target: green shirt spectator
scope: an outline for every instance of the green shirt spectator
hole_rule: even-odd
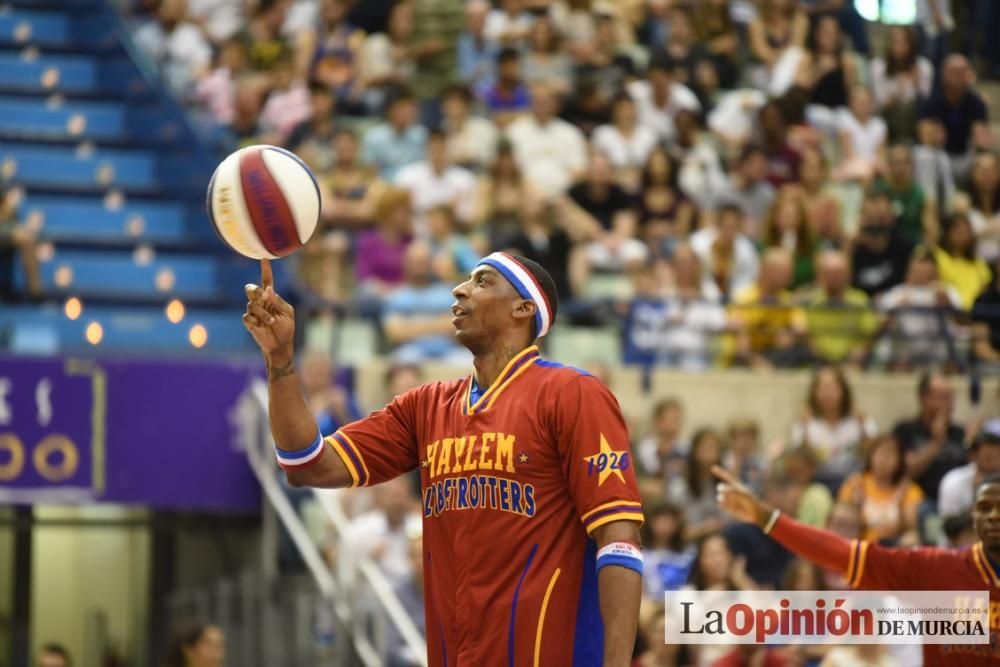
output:
[[[457,44],[465,23],[463,4],[454,0],[414,0],[413,31],[410,38],[412,56],[416,63],[416,68],[412,82],[412,88],[417,97],[422,100],[439,97],[457,79]]]
[[[890,149],[887,156],[888,168],[887,176],[878,180],[873,187],[876,191],[887,195],[890,199],[898,229],[905,240],[914,245],[936,242],[938,224],[936,210],[932,200],[914,178],[914,168],[911,150],[908,146],[897,145]]]
[[[868,297],[863,291],[850,287],[850,271],[846,256],[836,250],[822,253],[817,263],[818,284],[803,295],[802,303],[806,314],[806,324],[812,350],[816,356],[827,362],[837,363],[847,361],[859,363],[867,352],[868,344],[878,327],[878,318],[872,308]]]

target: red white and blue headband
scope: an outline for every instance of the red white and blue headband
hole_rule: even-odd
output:
[[[552,310],[544,291],[534,275],[519,262],[510,255],[502,252],[494,252],[478,262],[477,266],[490,266],[499,272],[511,283],[522,298],[533,301],[536,306],[535,320],[536,330],[536,337],[540,338],[546,335],[552,325]]]

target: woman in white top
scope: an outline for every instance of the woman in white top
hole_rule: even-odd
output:
[[[650,155],[657,145],[658,139],[655,131],[647,126],[639,124],[636,104],[627,93],[619,93],[612,102],[611,111],[611,123],[598,126],[594,132],[592,143],[595,149],[607,156],[617,172],[619,182],[629,191],[634,192],[637,188],[641,171]]]
[[[364,90],[364,99],[369,110],[373,112],[382,109],[387,99],[388,93],[393,87],[406,84],[412,77],[415,67],[410,53],[409,42],[413,27],[413,16],[412,3],[396,3],[389,15],[387,31],[368,35],[362,43],[358,55],[358,77]]]
[[[562,48],[560,35],[557,31],[552,20],[545,15],[536,19],[530,30],[526,52],[522,61],[522,70],[526,85],[545,84],[555,90],[561,95],[569,93],[572,87],[574,74],[572,60]]]
[[[977,253],[991,263],[1000,257],[1000,167],[996,153],[984,152],[977,155],[973,163],[967,190],[956,195],[954,207],[955,212],[964,214],[968,217],[977,238]]]
[[[809,388],[806,409],[801,419],[794,423],[791,430],[791,447],[807,445],[815,451],[820,461],[817,478],[827,483],[839,483],[850,473],[860,469],[863,462],[860,455],[860,448],[863,442],[877,434],[877,426],[873,419],[855,411],[851,388],[841,369],[836,366],[824,366],[815,373]]]
[[[841,153],[841,162],[836,171],[836,175],[845,180],[856,180],[868,184],[885,163],[885,152],[888,133],[886,123],[881,117],[873,115],[873,106],[871,94],[864,86],[858,85],[851,89],[848,108],[839,112],[837,122]]]
[[[889,28],[885,54],[874,59],[871,64],[872,88],[877,108],[887,121],[890,138],[895,141],[916,136],[917,104],[919,98],[929,96],[932,91],[934,70],[930,61],[918,54],[915,33],[911,27],[897,25]]]

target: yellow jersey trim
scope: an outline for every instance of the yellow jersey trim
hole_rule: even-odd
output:
[[[617,521],[634,521],[640,524],[644,524],[644,515],[640,512],[624,512],[607,515],[598,519],[585,528],[589,535],[597,528],[606,524]]]
[[[492,405],[491,397],[503,389],[514,376],[520,374],[520,370],[511,377],[507,377],[513,367],[527,356],[540,354],[537,345],[533,345],[526,348],[516,355],[509,361],[490,387],[480,397],[475,404],[471,404],[471,388],[475,377],[470,374],[463,404],[465,414],[472,414],[488,401]]]
[[[858,558],[857,571],[853,581],[850,584],[852,588],[857,588],[861,583],[864,573],[865,564],[867,553],[869,546],[869,542],[865,541],[862,541],[859,546],[860,552]]]
[[[556,583],[562,570],[558,567],[554,572],[551,578],[544,595],[540,612],[536,633],[534,652],[534,667],[540,667],[540,653],[543,630],[545,618],[550,597]]]
[[[368,469],[360,449],[352,439],[345,433],[341,430],[338,430],[337,433],[346,440],[348,444],[352,447],[360,463],[364,473],[364,478],[367,485],[371,484],[371,477]]]
[[[326,443],[330,445],[341,459],[349,472],[353,480],[350,488],[358,487],[359,481],[359,475],[348,454],[343,449],[342,445],[332,435],[325,438]]]

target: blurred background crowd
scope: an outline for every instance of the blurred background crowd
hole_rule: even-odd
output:
[[[1000,358],[1000,318],[994,264],[1000,256],[1000,177],[986,102],[975,83],[1000,65],[989,36],[1000,12],[991,4],[921,0],[909,6],[914,25],[869,24],[847,0],[682,1],[518,0],[457,2],[453,0],[263,0],[249,5],[223,0],[142,1],[135,9],[136,40],[154,56],[176,95],[219,129],[228,147],[268,142],[296,151],[317,172],[323,195],[322,226],[289,273],[311,318],[325,322],[340,312],[360,313],[376,323],[384,350],[401,361],[462,360],[445,313],[451,285],[485,253],[507,249],[543,263],[556,279],[569,323],[621,333],[621,358],[627,363],[696,370],[713,367],[789,368],[824,362],[893,370],[993,362]]]
[[[710,466],[720,463],[789,515],[844,535],[898,545],[966,545],[975,540],[970,515],[975,481],[1000,469],[1000,422],[984,417],[959,422],[954,413],[956,374],[987,372],[1000,358],[1000,174],[985,82],[1000,75],[1000,6],[988,1],[853,2],[842,0],[134,0],[128,9],[136,40],[157,62],[172,91],[228,149],[256,143],[279,144],[299,154],[316,172],[323,199],[321,227],[303,251],[280,265],[279,281],[296,301],[309,349],[301,359],[303,383],[325,434],[366,414],[323,342],[346,314],[371,322],[390,364],[383,381],[386,400],[422,382],[425,362],[466,364],[470,358],[451,336],[451,288],[484,254],[503,249],[531,258],[552,272],[562,299],[560,327],[611,332],[625,365],[695,371],[748,368],[769,379],[773,369],[813,369],[790,428],[774,428],[763,413],[692,424],[680,388],[653,396],[653,410],[633,428],[632,449],[646,506],[644,604],[635,666],[920,665],[913,647],[682,647],[663,645],[662,592],[679,588],[812,590],[845,587],[844,581],[796,559],[752,525],[729,523],[717,508]],[[422,619],[418,482],[402,480],[344,496],[353,532],[326,556],[344,574],[363,555],[379,562],[413,619]],[[871,412],[855,398],[851,379],[872,371],[913,372],[911,416],[902,420]],[[387,665],[418,664],[401,641],[388,640]],[[607,381],[616,371],[597,353],[588,370]],[[882,12],[898,11],[905,22],[876,22]]]

